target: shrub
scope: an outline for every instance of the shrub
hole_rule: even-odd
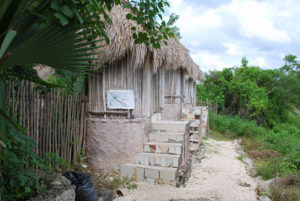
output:
[[[38,155],[33,151],[36,147],[35,142],[30,138],[19,132],[14,129],[11,129],[6,142],[6,148],[4,149],[3,156],[1,156],[1,162],[2,166],[1,169],[2,177],[0,181],[1,186],[0,191],[3,200],[25,200],[30,197],[35,195],[37,191],[41,190],[38,179],[35,175],[35,168],[37,167],[44,168],[42,161]]]
[[[268,129],[260,126],[257,126],[255,122],[243,119],[237,116],[216,115],[211,112],[209,116],[210,120],[210,128],[215,130],[227,136],[229,132],[231,136],[242,137],[247,139],[243,146],[249,153],[253,150],[267,150],[271,151],[273,150],[281,154],[280,159],[273,164],[269,161],[262,164],[259,168],[258,172],[266,178],[270,178],[276,174],[293,173],[297,170],[299,175],[300,169],[300,130],[297,126],[289,124],[279,124],[275,125],[272,129]]]
[[[284,176],[293,175],[297,174],[297,171],[296,166],[289,162],[285,161],[284,161],[280,158],[272,158],[267,161],[260,163],[257,168],[257,175],[258,175],[262,176],[264,180],[267,180],[273,178],[277,176],[284,177]]]
[[[256,125],[255,121],[253,121],[245,120],[237,116],[216,115],[212,113],[209,114],[210,122],[210,128],[211,128],[218,131],[222,133],[229,132],[233,133],[238,137],[252,137],[256,135],[260,135],[264,134],[267,130],[264,128]]]
[[[291,201],[300,200],[300,188],[299,177],[294,175],[290,175],[290,176],[285,177],[276,182],[275,184],[271,186],[271,196],[272,200],[277,201]]]
[[[3,155],[0,155],[1,164],[0,169],[0,198],[7,201],[20,200],[27,200],[31,197],[34,197],[38,192],[43,190],[40,185],[39,181],[36,175],[36,168],[45,171],[53,170],[57,170],[63,167],[64,168],[69,167],[65,160],[55,154],[50,153],[44,154],[45,158],[42,158],[35,153],[36,145],[33,139],[16,130],[12,128],[7,136],[6,143],[6,147],[3,152]]]

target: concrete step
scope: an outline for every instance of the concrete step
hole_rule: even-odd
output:
[[[189,152],[194,152],[199,151],[200,147],[200,144],[196,143],[191,143],[190,146],[189,150],[191,151]]]
[[[191,138],[194,139],[192,138],[199,139],[200,138],[200,134],[198,133],[194,133],[190,134],[190,140]]]
[[[180,156],[178,155],[165,154],[149,153],[139,153],[135,155],[135,164],[137,164],[149,166],[153,166],[168,167],[177,168],[179,165],[179,160]]]
[[[149,166],[134,164],[129,164],[121,166],[121,176],[124,177],[131,178],[138,182],[145,181],[155,182],[156,181],[161,180],[160,182],[166,183],[167,184],[176,185],[176,181],[177,168],[171,168],[161,167]]]
[[[194,121],[190,124],[190,133],[198,133],[199,132],[200,122]]]
[[[160,142],[148,142],[144,144],[144,152],[156,153],[163,154],[172,154],[179,155],[181,154],[182,144],[183,143],[178,143]]]
[[[149,141],[161,142],[165,142],[182,143],[184,140],[184,133],[167,132],[162,132],[154,131],[156,132],[151,132],[149,135]]]
[[[191,122],[191,126],[199,126],[200,124],[200,120],[195,120]]]
[[[191,131],[190,129],[190,134],[198,134],[201,133],[197,130],[198,131]]]
[[[198,138],[199,139],[195,138],[190,138],[190,142],[196,143],[200,143],[201,140]]]
[[[153,122],[152,125],[152,129],[153,131],[170,132],[184,133],[185,132],[185,128],[188,122],[189,121],[160,121],[158,122]]]

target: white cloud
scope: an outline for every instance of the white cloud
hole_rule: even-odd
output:
[[[176,24],[180,29],[182,37],[181,41],[191,52],[192,56],[199,65],[206,69],[213,68],[220,69],[234,65],[239,67],[242,56],[247,56],[251,64],[258,65],[266,68],[270,67],[279,67],[283,64],[282,59],[282,55],[295,54],[300,57],[300,24],[298,23],[300,16],[300,5],[298,0],[263,0],[235,0],[229,1],[221,0],[217,1],[181,0],[170,0],[171,7],[170,11],[180,15],[180,18]]]
[[[250,1],[242,0],[233,0],[232,3],[226,6],[221,9],[235,16],[238,20],[240,24],[241,28],[240,32],[247,37],[251,38],[252,37],[258,37],[262,38],[266,40],[271,40],[277,42],[289,42],[290,38],[285,30],[280,30],[275,28],[273,21],[270,14],[270,5],[265,2]]]
[[[194,54],[191,55],[195,62],[199,64],[200,68],[204,71],[207,72],[210,70],[221,70],[225,67],[231,67],[234,65],[231,63],[227,63],[225,62],[218,56],[205,51],[199,51]]]
[[[256,59],[252,62],[253,64],[254,65],[262,67],[266,67],[267,65],[267,64],[264,58],[262,57],[256,57],[258,58],[254,58]]]
[[[241,48],[240,48],[238,44],[236,44],[228,42],[229,43],[224,42],[224,43],[221,44],[227,48],[227,49],[226,53],[232,55],[243,56],[243,52]]]

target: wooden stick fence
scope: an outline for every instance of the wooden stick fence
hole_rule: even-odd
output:
[[[40,155],[51,152],[55,153],[64,158],[69,163],[75,164],[78,159],[78,153],[85,148],[86,122],[86,103],[84,96],[68,94],[65,89],[50,89],[34,87],[32,83],[28,81],[21,81],[17,83],[12,81],[10,81],[7,88],[7,102],[12,114],[22,126],[27,128],[27,135],[33,138],[37,145],[36,153]]]

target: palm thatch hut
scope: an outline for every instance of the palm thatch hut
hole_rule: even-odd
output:
[[[189,51],[175,38],[170,38],[167,45],[162,44],[161,49],[156,49],[152,47],[148,47],[143,44],[135,44],[131,34],[131,27],[135,26],[139,32],[142,30],[141,26],[137,25],[135,21],[129,21],[125,17],[129,10],[116,6],[111,10],[110,15],[113,23],[107,30],[110,40],[110,44],[103,47],[99,52],[100,61],[96,61],[97,66],[95,73],[89,77],[89,106],[88,110],[90,115],[88,122],[87,149],[89,161],[94,167],[110,167],[114,164],[118,164],[129,163],[133,161],[135,153],[142,151],[144,143],[147,139],[150,128],[151,119],[159,116],[163,119],[170,120],[179,120],[181,112],[181,107],[187,105],[195,105],[196,96],[195,91],[195,81],[203,79],[203,75],[198,65],[194,63],[189,54]],[[107,90],[132,90],[134,95],[134,108],[131,112],[123,109],[108,109],[107,95]]]

